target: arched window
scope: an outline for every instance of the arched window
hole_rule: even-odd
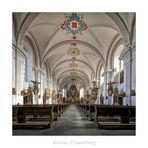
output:
[[[62,98],[66,97],[65,96],[65,89],[63,87],[62,92]]]
[[[101,86],[104,82],[104,75],[103,77],[104,70],[103,66],[102,66],[100,74],[100,84]]]
[[[17,61],[17,90],[18,94],[17,99],[15,103],[23,104],[23,100],[21,95],[20,92],[24,89],[26,80],[26,57],[21,51],[17,51],[17,57],[15,57]]]
[[[120,58],[119,57],[124,47],[122,43],[117,49],[114,55],[114,74],[117,74],[122,68],[123,70],[123,61],[118,59]]]
[[[123,67],[124,69],[123,65],[123,61],[119,59],[121,53],[124,48],[124,45],[122,44],[120,45],[119,45],[114,55],[114,81],[115,81],[119,83],[123,83],[124,81],[124,72]]]
[[[81,88],[80,91],[80,98],[84,98],[84,88]]]

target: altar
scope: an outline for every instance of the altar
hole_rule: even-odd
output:
[[[75,103],[78,102],[78,96],[79,94],[75,85],[72,85],[69,90],[69,99],[71,103]]]

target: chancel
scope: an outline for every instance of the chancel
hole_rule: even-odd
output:
[[[13,135],[135,135],[136,123],[136,31],[136,15],[134,12],[122,13],[78,13],[74,12],[62,13],[16,13],[12,14],[12,33],[13,37],[12,44],[12,61],[13,65],[12,70],[12,124]]]

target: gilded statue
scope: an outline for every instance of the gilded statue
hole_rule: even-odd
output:
[[[31,80],[33,81],[30,81],[34,84],[33,89],[34,96],[35,95],[37,95],[39,91],[38,84],[42,84],[39,82]]]
[[[27,92],[25,91],[27,90],[22,90],[21,92],[21,96],[23,96],[23,102],[24,106],[26,104],[33,104],[33,95],[31,87],[28,87]]]
[[[114,94],[113,84],[117,83],[115,82],[111,82],[111,81],[105,85],[108,85],[108,95],[111,96],[112,96],[113,92]]]

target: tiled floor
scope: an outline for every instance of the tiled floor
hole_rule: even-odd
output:
[[[74,136],[80,135],[84,135],[88,136],[93,135],[135,135],[135,130],[116,130],[112,130],[98,129],[95,125],[93,121],[89,121],[88,117],[85,117],[81,111],[74,105],[71,105],[66,111],[63,116],[58,118],[58,122],[57,120],[54,128],[42,129],[22,129],[13,130],[13,135],[54,135],[72,135],[70,136],[76,135]]]

